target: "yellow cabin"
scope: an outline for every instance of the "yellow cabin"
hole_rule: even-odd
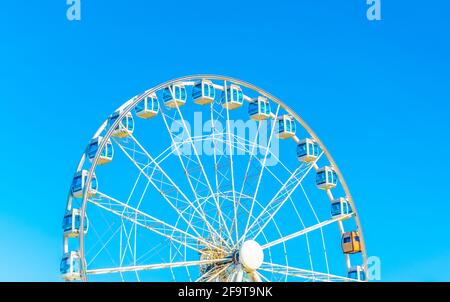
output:
[[[352,232],[347,232],[343,234],[342,239],[342,248],[344,253],[347,254],[353,254],[361,252],[361,246],[360,239],[359,235],[357,231],[350,231]]]

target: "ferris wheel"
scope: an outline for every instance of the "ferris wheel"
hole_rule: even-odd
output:
[[[194,75],[169,81],[152,88],[128,100],[105,120],[87,145],[73,177],[63,220],[63,253],[60,269],[63,279],[70,281],[163,281],[235,282],[304,281],[367,281],[367,259],[361,227],[354,203],[341,172],[320,139],[296,113],[274,96],[248,83],[228,77],[212,75]]]

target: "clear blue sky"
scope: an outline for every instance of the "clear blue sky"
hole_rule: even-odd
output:
[[[267,90],[282,99],[297,100],[288,104],[305,119],[326,144],[341,168],[355,198],[362,221],[369,254],[382,258],[382,280],[412,280],[423,281],[450,280],[450,239],[449,230],[450,196],[448,186],[450,143],[447,136],[450,131],[450,3],[446,0],[427,1],[382,0],[382,22],[367,21],[365,0],[273,1],[185,1],[175,4],[170,1],[82,1],[82,21],[68,22],[64,1],[3,1],[0,11],[0,96],[3,127],[0,152],[1,159],[0,234],[0,280],[57,280],[61,253],[61,222],[71,177],[87,142],[104,118],[128,98],[165,80],[188,74],[209,73],[228,75],[248,81]],[[202,33],[214,36],[207,42],[201,42]]]

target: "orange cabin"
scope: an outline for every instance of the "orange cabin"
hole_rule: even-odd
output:
[[[343,234],[342,239],[342,249],[345,254],[352,254],[361,252],[361,246],[360,239],[359,235],[357,231],[350,231],[352,232],[347,232]]]

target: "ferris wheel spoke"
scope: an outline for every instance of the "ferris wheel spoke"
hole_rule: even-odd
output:
[[[163,110],[161,105],[159,105],[161,109],[161,114],[165,125],[173,146],[176,150],[175,152],[178,156],[179,160],[190,187],[197,203],[199,211],[201,211],[204,216],[206,216],[203,208],[200,206],[198,192],[201,191],[197,188],[201,182],[199,177],[194,177],[190,174],[187,166],[184,162],[182,158],[182,153],[179,149],[178,144],[175,139],[172,132],[169,127],[167,119],[169,118]],[[188,164],[194,165],[198,165],[198,169],[194,167],[194,170],[200,170],[204,178],[204,183],[206,183],[207,189],[211,192],[211,197],[215,199],[216,206],[220,216],[221,216],[221,210],[219,206],[214,193],[205,172],[203,165],[200,160],[194,143],[193,142],[190,132],[185,123],[180,110],[177,105],[177,111],[182,121],[182,127],[185,133],[189,136],[186,140],[189,141],[193,149],[196,158],[194,159],[185,155],[183,156],[188,158]],[[213,234],[219,238],[222,242],[226,246],[230,247],[228,242],[221,236],[213,226],[212,227],[205,217],[205,222],[209,230],[210,234]],[[229,232],[228,228],[224,224],[223,229],[225,229]],[[192,183],[194,179],[196,186]],[[174,122],[180,122],[173,119]]]
[[[188,135],[188,141],[190,142],[195,155],[196,162],[199,166],[202,173],[203,178],[206,183],[210,193],[215,203],[218,214],[219,227],[224,229],[227,233],[229,239],[232,240],[231,235],[223,216],[221,208],[216,195],[211,185],[208,177],[204,168],[204,166],[199,156],[196,146],[193,142],[190,131],[188,131],[185,120],[179,107],[177,106],[176,108],[181,119],[184,129]],[[221,220],[223,222],[220,224]],[[230,247],[228,243],[226,244]],[[233,245],[233,240],[232,243]]]
[[[272,123],[272,126],[270,135],[265,152],[261,170],[259,174],[259,175],[252,201],[250,210],[245,227],[244,233],[241,239],[241,242],[245,240],[250,222],[250,220],[254,207],[256,198],[259,191],[259,189],[261,182],[262,177],[265,170],[264,168],[266,165],[267,156],[268,156],[272,140],[274,133],[275,127],[277,123],[275,122],[278,116],[280,105],[278,105],[276,111],[275,115],[274,120]]]
[[[247,140],[237,136],[235,138],[237,143],[236,148],[246,153],[250,152],[250,148],[253,148],[253,143]],[[285,170],[288,175],[292,175],[293,173],[276,155],[273,151],[270,154],[274,161],[281,165],[281,167]],[[282,185],[284,184],[284,181],[279,180],[278,176],[266,165],[265,164],[264,169]],[[258,163],[262,166],[262,160],[257,157],[254,157]],[[259,149],[266,150],[266,146],[258,145]]]
[[[285,203],[292,195],[298,187],[304,178],[313,167],[312,165],[302,164],[291,175],[285,183],[280,182],[282,183],[282,186],[274,196],[266,205],[247,229],[248,235],[253,236],[255,239],[259,234],[269,223],[274,217],[277,212],[282,208]]]
[[[173,154],[173,147],[171,146],[169,146],[158,155],[155,157],[154,158],[155,162],[159,163],[158,164],[159,166],[163,162],[170,156]]]
[[[126,221],[131,222],[126,219],[121,219],[121,234],[119,248],[119,266],[123,266],[124,263],[128,254],[126,253],[128,252],[133,261],[133,265],[136,265],[136,259],[137,255],[136,242],[137,229],[138,225],[136,223],[132,223],[128,229],[126,226]],[[136,278],[139,279],[139,276],[136,271]],[[135,217],[136,221],[139,218]],[[133,240],[134,237],[134,243],[132,246]],[[120,213],[123,215],[126,213]]]
[[[196,282],[205,282],[205,280],[206,280],[217,271],[217,267],[213,268],[204,273],[198,277],[195,281]]]
[[[210,105],[210,112],[211,128],[211,132],[213,148],[214,171],[216,189],[215,194],[217,196],[219,192],[219,178],[217,166],[218,165],[217,156],[217,151],[216,149],[217,143],[215,139],[216,126],[214,114],[214,103],[213,101]]]
[[[144,175],[152,185],[158,192],[169,204],[179,214],[180,203],[184,205],[191,203],[184,193],[177,187],[173,181],[158,164],[155,159],[151,157],[148,153],[136,151],[136,148],[132,148],[124,145],[115,139],[116,143],[123,152],[131,161],[135,165],[142,175]],[[136,158],[136,154],[140,154],[144,156],[146,163],[144,163]],[[132,140],[136,143],[134,144],[140,149],[144,149],[133,136]],[[171,195],[168,193],[176,193],[176,195]],[[156,175],[159,171],[160,175]],[[156,176],[161,176],[160,179]],[[180,194],[182,198],[179,197]]]
[[[213,270],[212,271],[210,275],[206,278],[202,278],[204,279],[199,281],[200,282],[212,282],[217,278],[230,267],[230,264],[225,264],[222,266],[220,266]]]
[[[278,274],[287,275],[291,277],[296,277],[310,281],[330,282],[331,281],[351,282],[355,282],[355,279],[351,279],[346,277],[330,274],[303,269],[294,267],[271,263],[264,262],[258,270],[270,272]]]
[[[233,158],[233,152],[231,138],[230,115],[228,106],[226,106],[226,131],[228,139],[230,167],[231,179],[232,192],[233,196],[234,216],[233,221],[231,225],[234,225],[235,227],[234,231],[236,240],[235,241],[237,245],[239,238],[238,223],[236,198],[235,189],[234,169]],[[225,90],[225,103],[229,102],[228,101],[228,93],[226,93],[227,89],[227,81],[224,81],[223,90],[224,92]]]
[[[180,256],[183,260],[181,261],[187,261],[186,256],[187,255],[186,250],[186,246],[174,244],[170,246],[170,250],[169,257],[171,263],[177,262],[176,261],[177,257]],[[172,267],[170,270],[173,277],[173,280],[176,281],[176,277]],[[188,267],[187,266],[185,268],[188,276],[190,279],[190,275]],[[182,250],[184,246],[185,252],[182,251]]]
[[[87,264],[87,266],[91,265],[96,259],[104,250],[108,250],[108,246],[112,239],[116,236],[120,229],[120,226],[116,231],[112,233],[112,235],[108,238],[106,242],[104,242],[100,241],[102,245],[100,249],[97,252]],[[113,260],[112,257],[111,253],[108,251],[107,251],[111,260]]]
[[[283,237],[268,243],[262,246],[262,250],[276,245],[287,241],[304,235],[315,230],[320,229],[330,224],[350,218],[353,214],[348,214],[337,217],[321,222],[309,227],[299,231]]]
[[[206,264],[212,264],[229,261],[226,259],[219,259],[217,260],[203,260],[193,261],[173,262],[167,263],[153,264],[134,266],[129,266],[106,268],[93,269],[87,270],[87,274],[92,275],[107,274],[118,273],[133,272],[140,271],[157,270],[184,267],[194,266],[198,266]]]
[[[188,261],[187,258],[188,253],[187,248],[187,237],[184,238],[185,244],[186,245],[180,245],[176,246],[175,244],[170,246],[170,250],[171,260],[173,263],[178,255],[183,258],[184,261]],[[192,281],[191,275],[188,267],[186,267],[186,272],[190,281]],[[190,216],[189,222],[192,223],[195,216],[193,212]],[[178,217],[174,227],[178,227],[178,225],[180,221],[180,217]],[[174,230],[171,235],[171,237],[175,236]],[[172,256],[172,250],[175,250],[175,252]],[[186,227],[186,232],[188,231],[188,227]],[[182,252],[181,249],[185,249]],[[175,282],[175,276],[173,276]],[[171,270],[171,271],[173,275],[173,271]]]
[[[134,224],[134,246],[133,244],[134,250],[133,261],[133,265],[136,265],[137,263],[137,233],[138,231],[137,226],[138,225]],[[139,201],[137,205],[137,209],[139,209],[145,196],[147,192],[148,186],[149,188],[150,183],[147,178],[147,181],[144,189],[140,197]],[[140,281],[140,278],[138,272],[136,272],[137,279]],[[135,219],[137,219],[137,214],[136,212]],[[138,174],[141,176],[142,174],[143,173]]]
[[[165,249],[170,246],[171,243],[169,238],[165,238],[164,241],[161,241],[159,242],[150,249],[143,254],[139,256],[140,257],[136,259],[136,263],[145,263],[147,259],[151,259],[154,256],[161,253],[163,249]]]
[[[216,189],[214,195],[218,204],[220,190],[220,186],[221,182],[219,180],[219,163],[217,157],[217,144],[219,140],[216,139],[216,125],[214,113],[215,112],[214,107],[215,102],[213,101],[210,105],[211,132],[213,148],[214,172]],[[234,245],[234,240],[231,233],[233,226],[232,224],[229,229],[227,223],[224,217],[223,210],[222,212],[221,208],[219,204],[218,209],[220,209],[220,213],[222,218],[223,224],[225,226],[229,240],[231,241],[231,245]],[[217,113],[218,116],[223,117],[221,113]],[[223,136],[223,133],[219,134]],[[223,111],[223,106],[222,109]]]
[[[97,246],[100,246],[99,250],[96,253],[92,258],[87,265],[89,265],[101,254],[105,251],[109,259],[113,265],[117,265],[115,258],[109,248],[109,244],[111,241],[117,234],[120,231],[121,225],[117,225],[117,223],[108,221],[105,216],[103,212],[100,212],[101,215],[107,228],[106,230],[102,231],[102,234],[99,234],[93,222],[90,221],[89,228],[94,234],[97,239],[92,245],[88,251],[87,251],[86,255],[92,255],[97,248]]]
[[[277,213],[291,196],[298,187],[313,168],[315,163],[321,157],[319,156],[314,163],[300,165],[289,178],[282,186],[271,200],[266,206],[260,213],[247,230],[251,235],[253,231],[257,233],[253,235],[255,239],[274,217]],[[258,230],[254,228],[260,226]]]
[[[181,256],[183,257],[184,261],[187,261],[187,252],[188,254],[187,248],[188,247],[184,246],[184,252]],[[192,282],[192,279],[190,271],[188,267],[186,267],[186,272],[189,279],[189,282]],[[186,237],[185,240],[186,242]]]
[[[256,161],[262,167],[273,177],[281,184],[285,183],[279,179],[277,175],[270,169],[268,165],[263,166],[263,158],[261,161],[261,159],[257,157],[253,157]],[[236,137],[237,144],[236,144],[235,148],[246,153],[251,151],[250,150],[246,145],[247,144],[252,147],[254,145],[251,143],[246,143],[241,141],[240,138]],[[269,151],[269,152],[275,161],[281,163],[274,153]],[[258,145],[258,147],[262,149],[263,150],[268,149],[264,146]],[[289,175],[292,175],[292,173],[289,169],[285,169]],[[259,171],[258,174],[259,176]]]
[[[88,201],[93,204],[105,210],[131,222],[148,229],[162,236],[169,238],[176,242],[184,245],[193,250],[201,253],[201,250],[195,247],[199,242],[207,246],[209,246],[221,250],[223,249],[205,240],[201,237],[198,237],[177,228],[163,221],[130,206],[98,191],[97,197],[90,198]],[[190,239],[189,244],[185,244],[184,239]],[[172,232],[178,235],[176,236],[171,236]]]
[[[282,237],[282,235],[278,225],[276,221],[274,221],[273,220],[274,226],[278,234],[278,236]],[[262,231],[261,235],[266,243],[269,243],[268,239],[265,233],[263,232]],[[250,215],[249,210],[244,207],[242,207],[244,214]],[[269,258],[272,259],[272,257],[270,247],[268,250]],[[262,205],[256,199],[256,205],[262,207]],[[283,243],[283,248],[285,253],[287,254],[286,248],[284,244]],[[252,218],[254,218],[254,216],[252,213]]]
[[[149,230],[156,234],[157,234],[170,239],[172,241],[183,244],[184,245],[190,249],[197,252],[201,253],[202,252],[198,249],[197,249],[194,242],[190,242],[190,244],[187,243],[186,237],[189,237],[178,234],[176,235],[178,236],[172,236],[170,237],[165,229],[159,229],[155,227],[147,225],[145,221],[134,219],[129,216],[115,212],[100,204],[94,203],[94,204],[103,209],[117,215],[123,219],[128,220],[128,221],[133,223],[137,226],[139,226]]]
[[[264,275],[261,271],[255,271],[254,273],[258,275],[260,278],[262,283],[263,282],[273,282],[270,280],[265,276]],[[273,274],[273,271],[269,271],[272,272]]]
[[[282,234],[278,225],[276,221],[274,219],[273,221],[274,227],[279,237],[282,237]],[[288,264],[288,260],[287,255],[288,255],[285,243],[282,243],[283,252],[286,263],[287,264]],[[261,235],[263,239],[260,244],[269,243],[267,236],[264,231],[261,234]],[[270,262],[272,262],[273,256],[272,257],[272,252],[270,248],[266,249]],[[242,207],[244,217],[245,217],[249,214],[249,210],[244,207]],[[259,203],[256,199],[256,204],[254,204],[261,208],[263,207],[260,202]],[[255,217],[253,213],[252,215],[252,219],[256,218]]]
[[[135,224],[132,225],[128,231],[123,219],[121,221],[121,229],[119,249],[120,266],[122,266],[128,251],[130,252],[131,256],[135,262],[136,256],[136,239],[137,225]],[[130,203],[131,199],[135,192],[142,175],[142,172],[139,172],[131,191],[126,201],[127,206]],[[141,203],[144,197],[148,187],[149,182],[148,181],[142,193],[138,204],[136,208],[139,209]],[[123,238],[122,234],[125,235],[125,247],[123,250]],[[133,248],[131,245],[132,241],[134,236],[134,241]],[[139,279],[137,272],[135,276]]]
[[[310,264],[310,269],[313,270],[314,270],[313,260],[312,259],[311,250],[308,233],[306,233],[305,236],[306,245],[307,249],[308,256]],[[295,213],[297,216],[298,217],[303,229],[307,228],[295,204],[292,199],[293,198],[289,198],[291,204]],[[327,273],[329,273],[329,270],[327,265]]]
[[[315,218],[317,223],[321,223],[316,212],[309,198],[307,193],[302,184],[300,184],[300,186],[307,202]],[[325,238],[323,233],[323,229],[322,228],[320,229],[322,244],[322,249],[323,247],[325,261],[326,267],[327,272],[329,272],[329,266],[327,253],[326,248]],[[338,223],[341,233],[344,233],[342,226],[342,221],[341,219]],[[349,256],[345,254],[347,261],[348,263],[349,261]]]
[[[150,176],[141,166],[143,165],[136,161],[131,153],[127,150],[118,142],[116,142],[119,147],[125,154],[135,165],[150,182],[152,185],[168,203],[181,217],[186,223],[188,223],[192,230],[197,236],[202,237],[198,231],[193,225],[189,223],[182,210],[190,206],[202,219],[210,232],[213,233],[214,231],[203,211],[192,203],[189,199],[183,192],[159,165],[142,146],[134,136],[129,136],[135,144],[142,152],[153,167],[153,171]],[[155,176],[154,178],[155,170],[159,172],[163,180],[158,180]],[[146,165],[146,171],[150,169],[148,162]],[[175,192],[177,196],[170,195],[168,194]],[[159,181],[160,185],[156,184]],[[182,206],[179,206],[181,202]]]
[[[119,260],[119,265],[122,266],[128,251],[130,252],[131,256],[133,256],[134,252],[130,244],[130,239],[132,231],[132,227],[131,226],[129,231],[128,233],[127,228],[124,222],[126,221],[122,220],[121,221],[121,232],[119,248],[119,256],[120,262]],[[123,234],[125,237],[125,239],[123,239]],[[123,244],[123,241],[125,241],[125,244]],[[125,245],[125,247],[122,246]]]
[[[257,141],[259,137],[260,130],[262,123],[258,123],[258,126],[257,131],[255,135],[254,142],[253,142],[251,151],[249,153],[249,159],[247,165],[246,171],[244,175],[244,179],[243,179],[241,188],[239,196],[238,204],[239,206],[240,202],[246,184],[249,176],[249,173],[252,162],[254,156],[256,145],[257,147]]]
[[[229,132],[225,135],[230,135],[233,139],[226,140],[219,138],[217,140],[226,146],[230,148],[235,149],[244,153],[248,153],[252,156],[256,147],[256,143],[251,146],[251,150],[244,147],[246,146],[240,146],[240,141],[242,138],[233,134]],[[236,212],[239,212],[239,208],[241,207],[241,200],[243,193],[245,182],[249,177],[248,172],[249,168],[248,166],[245,175],[243,184],[240,191],[238,199],[235,204],[233,201],[233,209],[236,204]],[[232,230],[235,229],[235,225],[238,221],[239,213],[235,213],[237,214],[232,218],[237,217],[232,220],[230,229]],[[255,143],[257,140],[261,124],[259,124],[255,139]],[[221,174],[222,182],[225,180],[228,180],[224,174]],[[235,247],[239,244],[236,242],[234,246]],[[251,160],[249,160],[249,164],[251,164]],[[236,144],[233,143],[235,140]],[[219,164],[216,165],[219,166]]]

